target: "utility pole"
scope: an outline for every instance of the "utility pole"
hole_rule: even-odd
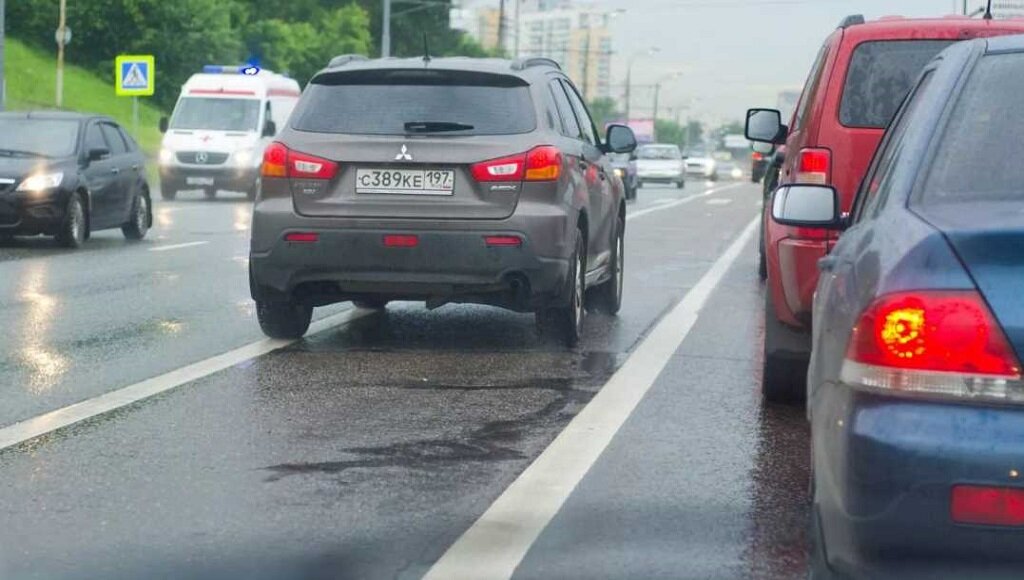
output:
[[[966,16],[967,14],[968,16],[968,0],[963,0],[962,3],[962,14]]]
[[[514,22],[515,34],[513,43],[514,45],[513,56],[514,60],[519,58],[520,48],[520,20],[521,0],[515,0],[515,9]]]
[[[590,61],[591,39],[591,30],[589,24],[584,30],[585,37],[584,48],[582,55],[583,61],[583,78],[582,87],[583,97],[585,101],[589,101],[590,95]]]
[[[386,58],[390,57],[391,47],[391,36],[390,32],[391,18],[391,4],[392,0],[382,0],[383,4],[382,11],[382,24],[381,47],[381,58]]]
[[[505,21],[506,17],[505,0],[500,0],[499,7],[497,42],[499,50],[505,50],[506,38],[506,25]]]
[[[5,56],[4,52],[5,46],[5,4],[4,0],[0,0],[0,111],[5,110],[6,91],[4,70],[5,62]]]
[[[658,118],[659,108],[659,97],[661,84],[660,82],[655,85],[655,89],[653,107],[653,113],[652,117],[656,124]]]
[[[59,7],[59,24],[56,36],[57,38],[58,49],[56,79],[56,107],[59,109],[63,107],[64,55],[65,51],[66,29],[66,0],[60,0]]]

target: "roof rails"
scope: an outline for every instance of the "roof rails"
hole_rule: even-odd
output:
[[[864,16],[860,14],[856,14],[854,15],[850,15],[842,20],[838,27],[840,29],[845,29],[857,25],[865,24],[866,21]]]
[[[512,69],[519,71],[538,66],[549,66],[561,71],[561,67],[558,62],[553,59],[545,57],[530,57],[526,58],[518,59],[512,62]]]
[[[328,64],[328,68],[344,66],[355,61],[367,61],[370,59],[364,55],[358,54],[344,54],[333,57]]]

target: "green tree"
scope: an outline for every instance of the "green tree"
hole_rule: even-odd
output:
[[[608,123],[621,119],[622,115],[618,110],[615,100],[607,97],[593,99],[588,105],[589,111],[599,128],[604,128]]]
[[[675,144],[681,147],[685,145],[685,128],[680,125],[676,122],[670,120],[658,119],[655,123],[656,138],[659,142]]]

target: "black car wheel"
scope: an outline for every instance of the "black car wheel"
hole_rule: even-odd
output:
[[[279,339],[294,339],[301,338],[307,331],[311,322],[313,306],[292,300],[284,301],[270,301],[256,300],[256,310],[258,321],[263,332],[269,337]]]
[[[211,200],[216,198],[216,190],[212,188],[208,188],[210,189],[203,189],[203,193],[206,199],[210,199]]]
[[[168,201],[173,201],[176,197],[177,191],[168,183],[161,181],[160,188],[161,198]]]
[[[611,277],[592,291],[595,306],[603,312],[614,315],[618,313],[621,307],[623,293],[624,273],[624,236],[625,224],[623,219],[619,216],[617,223],[612,249],[612,253],[610,265]]]
[[[782,350],[783,345],[798,342],[801,337],[795,336],[800,333],[779,321],[774,311],[769,289],[765,292],[764,337],[762,395],[767,402],[776,403],[798,404],[804,402],[806,395],[807,359],[795,353],[787,353]]]
[[[759,244],[759,259],[758,274],[761,281],[767,280],[767,270],[764,233],[764,222],[762,218],[760,227]]]
[[[569,291],[569,303],[565,306],[545,309],[537,312],[536,317],[537,323],[542,332],[557,337],[570,347],[576,346],[580,340],[586,312],[585,305],[586,247],[582,230],[577,230],[575,248],[571,261],[569,276],[567,282],[570,286]]]
[[[66,209],[64,218],[56,235],[55,238],[60,245],[70,248],[79,248],[84,244],[86,225],[85,212],[82,203],[81,197],[76,193],[71,195]]]
[[[146,235],[150,226],[150,220],[149,199],[147,195],[143,194],[138,194],[134,200],[129,221],[122,225],[121,229],[126,239],[133,240],[142,240]]]

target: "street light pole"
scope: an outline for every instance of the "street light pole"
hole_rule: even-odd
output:
[[[63,89],[65,41],[66,19],[66,0],[60,0],[59,7],[59,25],[57,33],[58,53],[57,60],[56,83],[56,106],[58,109],[63,107]]]
[[[381,58],[386,58],[390,57],[391,41],[390,27],[391,23],[391,0],[382,0],[383,4],[382,11],[382,24],[381,47]]]

